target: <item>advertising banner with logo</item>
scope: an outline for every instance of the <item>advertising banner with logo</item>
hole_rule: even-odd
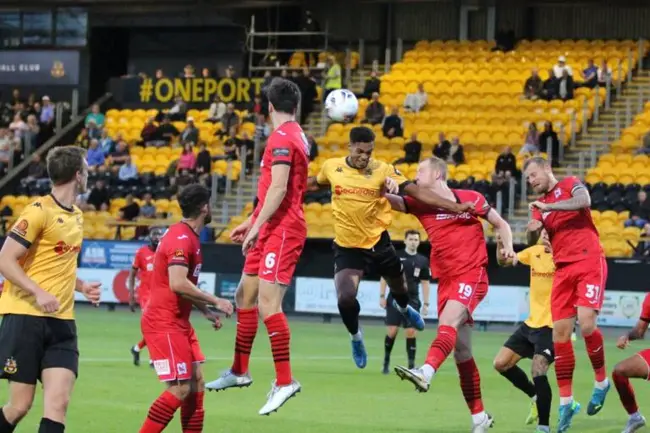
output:
[[[66,85],[75,86],[79,84],[80,68],[80,52],[71,50],[59,51],[15,51],[0,51],[0,85],[35,85],[39,86],[58,85]]]
[[[640,315],[642,306],[646,293],[640,292],[605,291],[604,298],[603,307],[598,319],[598,324],[604,326],[614,326],[631,327],[635,325]]]
[[[115,269],[127,269],[131,268],[137,250],[147,243],[143,242],[98,241],[92,240],[85,240],[82,245],[80,257],[80,266],[85,267]]]
[[[79,278],[86,281],[96,281],[101,283],[102,289],[101,302],[109,304],[112,303],[129,303],[129,295],[127,287],[127,283],[129,271],[125,269],[121,270],[97,269],[89,268],[79,268],[78,273]],[[215,292],[216,274],[208,272],[200,272],[198,287],[203,291],[214,294]],[[79,302],[86,302],[84,296],[77,292],[74,299]],[[139,282],[136,277],[136,287]]]

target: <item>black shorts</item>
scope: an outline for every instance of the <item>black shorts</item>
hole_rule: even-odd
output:
[[[0,378],[20,383],[33,384],[40,380],[42,371],[49,368],[62,368],[70,370],[77,376],[79,358],[76,325],[74,320],[68,320],[19,314],[8,314],[3,317],[0,327],[0,362],[2,366],[0,373]]]
[[[385,278],[397,278],[402,275],[403,269],[401,261],[391,241],[387,231],[384,231],[375,246],[369,249],[340,247],[334,242],[334,258],[335,274],[340,271],[346,269],[350,269],[361,270],[365,273],[377,274]]]
[[[551,364],[554,360],[554,350],[552,328],[548,327],[536,328],[531,328],[523,322],[509,338],[504,345],[523,358],[531,358],[535,355],[539,355],[544,356]]]
[[[393,304],[393,298],[389,295],[386,299],[386,315],[385,322],[387,326],[394,326],[406,328],[412,328],[413,326],[408,324],[406,319],[403,314],[396,309]],[[420,298],[416,296],[409,298],[409,305],[419,312],[421,307]]]

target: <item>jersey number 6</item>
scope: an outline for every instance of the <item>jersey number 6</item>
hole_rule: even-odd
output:
[[[267,269],[273,269],[276,263],[276,253],[268,253],[265,258],[265,265]]]

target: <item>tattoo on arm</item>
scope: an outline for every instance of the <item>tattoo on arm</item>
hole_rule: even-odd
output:
[[[590,197],[589,193],[585,187],[579,187],[573,191],[573,196],[569,199],[561,201],[555,203],[551,203],[547,205],[549,210],[570,211],[577,210],[590,207],[591,203]]]

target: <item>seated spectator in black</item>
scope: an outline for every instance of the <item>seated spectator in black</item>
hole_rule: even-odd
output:
[[[510,24],[506,24],[503,28],[496,32],[495,39],[496,45],[494,49],[495,50],[506,52],[510,51],[514,49],[516,44],[516,38],[515,33]]]
[[[600,87],[605,87],[608,80],[611,80],[612,76],[612,70],[608,65],[606,60],[603,60],[602,64],[597,70],[597,82]]]
[[[181,132],[180,137],[181,142],[189,142],[194,144],[198,143],[199,139],[199,129],[195,126],[193,117],[188,117],[187,119],[186,128]]]
[[[551,160],[552,167],[559,167],[560,163],[560,145],[558,135],[553,129],[552,123],[547,121],[544,125],[544,129],[538,138],[540,151],[547,154],[547,159]]]
[[[393,107],[390,115],[385,117],[382,125],[382,129],[384,136],[388,138],[399,137],[403,137],[403,120],[399,114],[399,110],[398,107]]]
[[[250,104],[249,115],[246,120],[250,121],[251,122],[255,122],[256,116],[260,114],[263,114],[262,99],[260,95],[255,95],[254,98],[253,102]]]
[[[416,93],[411,93],[407,94],[404,103],[404,107],[407,112],[418,112],[422,110],[426,105],[428,100],[428,95],[424,89],[423,83],[419,83]]]
[[[180,96],[176,96],[174,100],[175,102],[171,109],[166,113],[160,111],[156,117],[156,121],[161,122],[165,117],[169,117],[173,121],[185,121],[186,114],[187,110],[187,105]]]
[[[239,124],[240,120],[235,110],[234,104],[228,103],[226,112],[221,119],[222,129],[215,134],[219,136],[225,136],[229,134],[232,128],[238,129]]]
[[[155,205],[152,199],[151,193],[145,193],[143,197],[143,202],[140,208],[140,215],[144,218],[156,218],[157,214],[157,210]]]
[[[581,76],[583,81],[579,83],[576,83],[576,87],[581,87],[594,88],[598,83],[597,74],[598,68],[594,64],[593,59],[589,59],[587,67],[581,72]]]
[[[208,151],[205,143],[201,142],[199,146],[199,151],[196,157],[196,172],[199,177],[200,181],[205,181],[205,178],[211,174],[212,168],[212,157],[209,151]]]
[[[90,139],[87,128],[82,128],[79,135],[75,141],[75,145],[86,149],[88,148],[90,143]]]
[[[201,74],[202,78],[209,78],[213,76],[212,71],[208,68],[202,68]]]
[[[634,250],[634,257],[645,258],[650,257],[650,224],[646,224],[643,228],[640,234],[641,235],[641,239]]]
[[[231,137],[226,140],[224,144],[224,153],[225,159],[230,161],[235,160],[239,160],[240,156],[240,150],[236,139]]]
[[[554,76],[553,68],[549,72],[549,77],[544,81],[543,90],[542,92],[546,100],[552,100],[558,98],[558,84],[559,80]]]
[[[432,152],[434,156],[435,156],[446,161],[450,154],[451,143],[447,140],[444,133],[440,131],[439,136],[439,141],[435,145]]]
[[[465,163],[465,159],[463,146],[459,142],[459,137],[453,137],[450,144],[449,153],[447,159],[446,158],[447,163],[457,165]]]
[[[493,174],[493,181],[498,180],[504,180],[517,175],[516,157],[512,152],[511,146],[506,146],[503,151],[498,157],[495,164],[495,170]]]
[[[306,124],[309,116],[313,111],[314,101],[317,96],[317,92],[316,83],[310,72],[309,68],[303,68],[302,73],[293,79],[300,89],[301,96],[300,119],[300,124]]]
[[[523,91],[525,99],[531,99],[533,100],[538,99],[542,92],[543,88],[543,82],[536,67],[531,70],[531,75],[526,81],[524,85],[524,91]]]
[[[318,145],[316,141],[314,136],[310,134],[307,138],[308,140],[309,145],[310,153],[309,157],[310,161],[313,161],[318,157],[319,153]]]
[[[92,188],[89,195],[88,194],[87,203],[91,208],[93,210],[100,211],[104,211],[108,210],[110,203],[110,193],[108,189],[105,184],[104,180],[98,179],[96,182],[95,187]]]
[[[123,141],[118,142],[115,151],[109,155],[111,163],[111,168],[114,173],[117,173],[122,165],[128,160],[130,160],[129,151],[128,147],[125,141],[121,140]]]
[[[372,71],[369,76],[365,83],[363,93],[358,96],[370,99],[374,93],[379,94],[380,90],[380,81],[377,77],[377,72]]]
[[[126,202],[125,206],[119,209],[119,219],[125,221],[132,221],[138,217],[140,213],[140,207],[134,199],[133,194],[128,194],[126,197]]]
[[[190,170],[186,169],[180,169],[177,176],[176,177],[176,186],[181,187],[186,186],[190,184],[195,182],[195,178]]]
[[[173,140],[181,134],[176,127],[172,124],[169,117],[164,117],[162,122],[158,128],[158,138],[168,146]]]
[[[226,112],[227,108],[226,103],[222,102],[218,95],[215,95],[214,99],[209,108],[208,116],[206,120],[208,122],[215,123],[220,122],[223,116]]]
[[[33,115],[36,116],[37,120],[40,119],[42,108],[41,103],[37,101],[29,108],[28,113]]]
[[[562,77],[558,81],[557,88],[558,86],[558,97],[564,101],[568,100],[573,99],[574,95],[574,86],[573,79],[566,69],[564,69]]]
[[[417,163],[420,161],[420,157],[422,148],[422,143],[417,140],[417,133],[412,133],[410,141],[406,142],[403,148],[404,152],[404,157],[397,160],[392,164],[411,163]]]
[[[19,89],[15,88],[12,92],[12,96],[10,101],[10,105],[11,105],[13,111],[17,111],[18,104],[24,103],[24,99],[21,95]]]
[[[632,204],[630,211],[630,218],[624,222],[625,227],[637,227],[642,229],[647,224],[650,222],[650,201],[647,196],[647,194],[644,190],[640,190],[638,194],[638,201]]]
[[[371,100],[367,106],[365,112],[365,118],[361,123],[369,123],[373,125],[380,124],[383,120],[385,116],[385,109],[383,105],[379,100],[379,93],[375,92],[372,96]]]
[[[158,126],[154,122],[154,117],[149,117],[144,125],[140,135],[141,141],[139,144],[146,147],[154,145],[161,141],[160,139],[160,135],[158,131]]]
[[[99,146],[98,140],[94,139],[90,141],[88,150],[86,155],[86,159],[89,167],[89,172],[93,173],[100,171],[104,171],[105,167],[105,160],[106,156],[102,150]]]
[[[130,156],[127,156],[124,163],[119,167],[118,176],[118,180],[120,184],[128,186],[136,185],[138,180],[138,171],[136,166],[132,162]]]

